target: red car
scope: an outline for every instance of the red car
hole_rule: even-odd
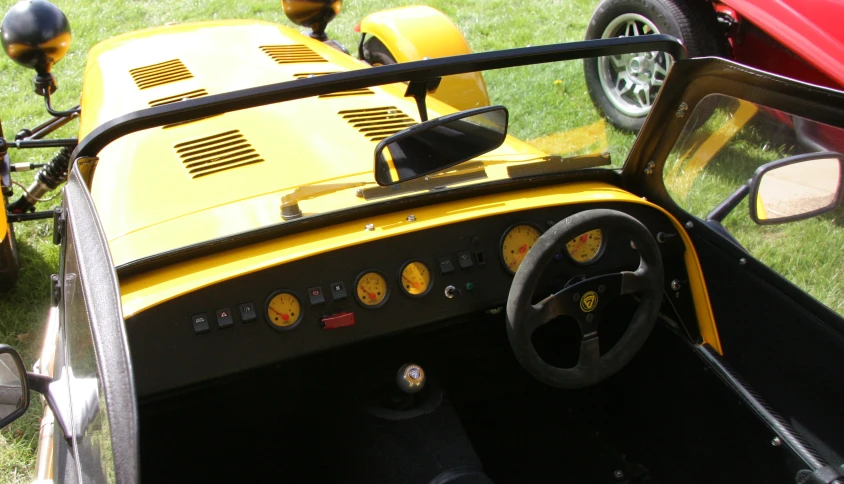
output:
[[[603,0],[595,10],[586,32],[587,39],[643,35],[659,33],[675,36],[683,41],[690,57],[715,56],[730,58],[747,65],[805,82],[844,90],[844,31],[839,24],[844,15],[844,1],[834,0]],[[612,124],[622,129],[639,131],[673,60],[664,53],[655,52],[591,59],[585,63],[587,84],[592,100]],[[829,140],[823,132],[805,133],[806,141],[828,146],[844,147],[844,140]]]

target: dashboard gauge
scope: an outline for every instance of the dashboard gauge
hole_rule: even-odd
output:
[[[599,228],[582,234],[566,243],[566,249],[572,260],[579,264],[587,264],[596,261],[603,251],[604,245],[604,239],[602,231]]]
[[[279,291],[270,296],[267,303],[266,315],[269,322],[274,329],[283,330],[291,329],[297,325],[302,319],[303,315],[299,299],[291,293]]]
[[[365,307],[370,308],[376,308],[382,306],[386,301],[389,295],[389,287],[385,277],[378,272],[372,271],[368,271],[359,276],[355,284],[356,288],[355,292],[357,300]]]
[[[528,224],[519,224],[512,227],[505,232],[501,245],[502,256],[504,264],[509,271],[515,274],[527,253],[534,245],[541,235],[540,230],[535,226]]]
[[[428,293],[432,285],[432,278],[430,270],[424,263],[417,261],[412,261],[404,265],[400,273],[400,284],[404,292],[411,297],[420,297]]]

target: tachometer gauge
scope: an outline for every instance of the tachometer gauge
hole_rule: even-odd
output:
[[[603,233],[599,228],[585,233],[567,242],[566,247],[568,253],[572,260],[579,264],[587,264],[596,261],[603,251],[604,245]]]
[[[502,240],[501,247],[503,261],[507,269],[511,272],[515,274],[524,258],[539,238],[541,234],[538,228],[529,224],[518,224],[507,230]]]
[[[303,315],[299,299],[291,293],[279,291],[271,295],[267,303],[267,307],[266,311],[267,319],[273,328],[279,330],[286,330],[291,329],[297,325],[302,319]]]
[[[413,261],[406,264],[402,269],[400,275],[400,284],[404,292],[411,297],[420,297],[428,293],[431,287],[432,278],[431,273],[427,266],[423,263],[418,261]]]
[[[365,307],[370,308],[376,308],[382,306],[386,301],[389,294],[389,287],[385,277],[378,272],[370,271],[359,276],[355,284],[356,288],[355,292],[357,300]]]

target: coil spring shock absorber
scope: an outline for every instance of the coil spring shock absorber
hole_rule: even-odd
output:
[[[71,154],[71,150],[67,147],[62,147],[49,163],[42,167],[36,175],[34,181],[26,190],[21,197],[9,206],[10,213],[20,214],[34,211],[35,204],[47,193],[55,189],[67,180],[67,175]]]

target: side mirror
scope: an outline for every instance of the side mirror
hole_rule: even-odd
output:
[[[330,21],[334,19],[340,12],[342,4],[342,0],[282,0],[282,4],[285,15],[294,23],[312,30],[311,37],[318,40],[323,41],[328,39],[325,33],[325,29]]]
[[[0,345],[0,428],[3,428],[24,414],[29,406],[29,390],[27,384],[27,374],[20,356],[15,349],[7,345]]]
[[[375,178],[379,185],[386,186],[429,175],[484,154],[499,147],[507,136],[508,112],[504,106],[491,106],[464,111],[434,119],[417,125],[384,139],[377,145],[375,153]]]
[[[844,175],[844,155],[833,152],[823,152],[794,156],[766,164],[757,169],[750,183],[749,203],[751,219],[759,225],[775,224],[807,219],[833,210],[841,204],[844,193],[842,179]]]
[[[25,67],[33,68],[37,74],[34,82],[36,90],[40,95],[51,95],[56,89],[56,84],[51,72],[53,65],[64,57],[71,45],[71,34],[68,20],[60,9],[46,0],[23,0],[12,7],[2,21],[2,44],[6,54],[15,62]]]

